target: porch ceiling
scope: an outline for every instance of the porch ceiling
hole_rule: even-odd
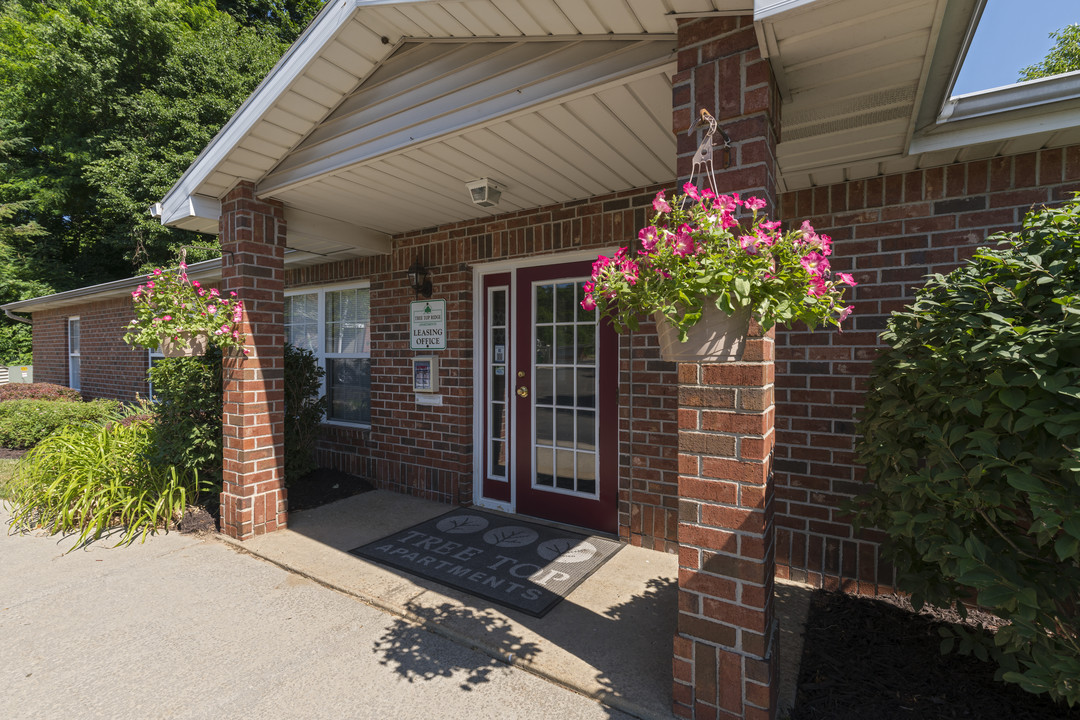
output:
[[[996,102],[947,104],[956,71],[984,0],[556,0],[340,0],[326,8],[157,207],[163,224],[216,233],[221,199],[239,180],[256,183],[260,196],[284,202],[294,263],[389,252],[391,234],[668,181],[675,175],[675,138],[670,131],[670,93],[678,19],[753,12],[761,51],[770,61],[782,96],[778,183],[783,191],[1079,141],[1075,112],[1055,89],[1022,108],[1006,93]],[[486,176],[504,186],[501,204],[483,209],[468,201],[465,182]]]

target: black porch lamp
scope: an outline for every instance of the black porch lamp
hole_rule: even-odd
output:
[[[431,298],[433,291],[432,282],[428,271],[417,258],[407,270],[409,283],[416,293],[418,297],[421,295],[426,298]]]

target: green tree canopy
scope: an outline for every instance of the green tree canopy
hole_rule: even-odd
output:
[[[320,7],[319,0],[233,0],[216,4],[210,0],[0,0],[0,209],[0,303],[129,276],[148,265],[172,262],[179,246],[208,243],[198,235],[161,227],[148,213],[149,205],[160,199],[260,81]],[[9,354],[0,329],[0,360]],[[0,328],[11,325],[2,318]]]
[[[1027,81],[1064,73],[1080,69],[1080,24],[1072,24],[1057,31],[1050,33],[1050,37],[1055,40],[1055,44],[1043,60],[1020,71],[1019,82]]]

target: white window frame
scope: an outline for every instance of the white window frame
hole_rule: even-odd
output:
[[[314,355],[319,365],[323,370],[327,370],[327,359],[344,358],[371,359],[371,354],[357,354],[329,353],[325,351],[326,311],[326,293],[350,290],[363,289],[369,291],[369,316],[367,332],[368,343],[370,344],[371,322],[370,281],[363,281],[339,284],[311,286],[289,290],[284,293],[285,297],[317,294],[317,305],[318,331]],[[371,424],[332,419],[328,410],[321,424],[353,428],[370,429]],[[327,392],[327,380],[325,376],[321,380],[321,393],[325,396]],[[286,341],[289,336],[286,331]]]
[[[148,389],[149,399],[153,402],[158,402],[153,389],[153,385],[149,377],[149,371],[153,366],[155,360],[165,358],[165,355],[161,352],[160,345],[157,349],[147,349],[147,363],[148,361],[146,378]]]
[[[67,339],[68,361],[68,386],[75,390],[81,391],[81,342],[82,338],[81,327],[81,316],[71,316],[67,318]],[[72,345],[72,323],[79,323],[79,347],[73,350]],[[72,367],[76,362],[79,368],[78,375],[78,380],[72,385]]]

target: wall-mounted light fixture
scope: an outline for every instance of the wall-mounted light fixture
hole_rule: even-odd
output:
[[[421,295],[427,298],[431,298],[433,291],[433,287],[429,272],[417,257],[407,271],[409,283],[416,293],[418,298]]]
[[[499,184],[486,177],[473,181],[467,182],[466,186],[469,192],[471,201],[476,205],[482,207],[492,207],[498,204],[501,196],[502,188]]]

